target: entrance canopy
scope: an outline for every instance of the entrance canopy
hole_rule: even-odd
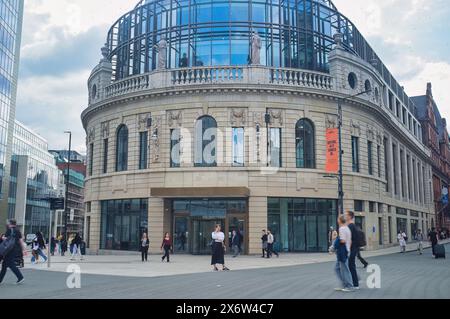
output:
[[[250,195],[250,189],[246,187],[196,187],[192,188],[151,188],[151,197],[168,198],[226,198],[230,197],[235,198],[248,198]]]

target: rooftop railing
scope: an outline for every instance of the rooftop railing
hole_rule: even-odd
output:
[[[259,66],[218,66],[214,67],[195,67],[189,68],[171,69],[133,76],[113,83],[105,88],[104,98],[108,99],[128,94],[137,93],[143,91],[170,88],[204,85],[217,85],[224,84],[248,86],[253,85],[267,85],[284,86],[324,90],[333,90],[333,78],[329,74],[312,71],[293,69],[275,68]]]

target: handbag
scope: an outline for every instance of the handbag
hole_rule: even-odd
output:
[[[5,257],[13,250],[16,244],[16,239],[14,235],[14,230],[11,230],[11,236],[7,237],[0,245],[0,256],[4,258]]]

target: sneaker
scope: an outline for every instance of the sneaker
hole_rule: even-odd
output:
[[[24,283],[25,281],[25,279],[24,278],[16,282],[17,285],[20,285]]]
[[[340,291],[345,292],[353,292],[356,290],[348,288],[345,288]]]
[[[223,271],[230,271],[230,269],[226,267],[223,267]]]
[[[360,290],[360,289],[359,285],[358,287],[355,287],[352,289],[356,290]]]
[[[344,289],[340,287],[337,288],[334,288],[335,291],[341,291]]]

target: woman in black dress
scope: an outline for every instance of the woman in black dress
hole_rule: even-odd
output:
[[[211,265],[213,266],[213,270],[215,271],[219,271],[218,267],[217,269],[217,264],[223,265],[222,266],[222,270],[225,271],[229,271],[229,270],[225,265],[224,257],[225,249],[225,243],[224,245],[225,236],[223,232],[221,230],[221,226],[216,224],[215,229],[215,230],[212,234],[212,258]]]

